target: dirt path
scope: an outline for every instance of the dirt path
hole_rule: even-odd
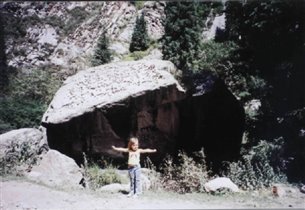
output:
[[[262,195],[261,197],[245,195],[214,196],[205,194],[197,194],[179,195],[171,193],[164,193],[148,192],[137,198],[129,198],[125,195],[120,193],[96,193],[86,190],[65,191],[51,188],[23,180],[13,180],[9,181],[2,181],[0,184],[0,210],[13,209],[36,209],[40,210],[51,209],[84,209],[88,210],[95,209],[214,209],[221,209],[228,208],[230,209],[243,208],[300,208],[305,209],[305,195],[300,193],[296,196],[291,196],[284,199],[280,199],[269,196]]]

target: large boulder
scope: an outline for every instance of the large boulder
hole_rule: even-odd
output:
[[[10,131],[1,135],[0,136],[0,158],[4,157],[9,150],[15,148],[14,151],[16,148],[14,147],[20,148],[20,145],[27,144],[29,148],[28,149],[33,151],[37,151],[45,146],[47,146],[47,140],[45,132],[45,130],[42,126],[40,129],[32,128],[24,128]]]
[[[164,104],[174,100],[178,100],[183,97],[184,91],[172,74],[176,71],[175,67],[170,61],[154,60],[148,60],[144,61],[138,61],[118,62],[91,68],[88,69],[68,78],[57,92],[44,115],[41,121],[45,124],[59,124],[70,120],[85,113],[94,111],[96,109],[114,106],[119,102],[128,99],[128,97],[137,97],[143,95],[150,91],[160,91],[161,89],[173,86],[173,92],[169,91],[167,95],[158,97],[153,105]],[[137,104],[143,108],[148,108],[149,104],[141,103]]]
[[[38,165],[33,166],[31,170],[26,176],[30,179],[34,181],[42,183],[52,187],[69,188],[81,188],[80,183],[83,177],[81,170],[73,159],[64,155],[59,152],[55,150],[50,150],[45,154],[43,155],[41,160]]]
[[[103,65],[82,71],[73,76],[69,77],[55,95],[42,119],[42,123],[47,129],[48,140],[50,147],[60,151],[80,161],[82,160],[82,153],[84,152],[90,155],[104,155],[124,159],[122,154],[112,151],[111,145],[126,146],[127,138],[132,135],[136,135],[140,137],[141,143],[141,147],[148,147],[157,148],[160,154],[164,154],[174,149],[174,144],[179,128],[179,114],[177,103],[186,97],[184,89],[179,84],[173,75],[177,74],[177,70],[171,62],[159,60],[144,60],[140,61],[119,62]]]
[[[208,74],[203,74],[195,80],[195,90],[187,95],[174,76],[179,76],[179,72],[171,62],[160,60],[139,60],[141,61],[118,62],[99,66],[82,71],[73,76],[69,77],[55,95],[42,119],[42,125],[46,127],[49,146],[73,158],[80,164],[83,160],[83,153],[98,159],[102,156],[110,157],[121,163],[126,162],[126,156],[111,149],[112,145],[126,147],[129,136],[139,136],[141,148],[156,148],[158,153],[150,154],[150,157],[155,164],[161,163],[167,154],[175,155],[180,148],[190,154],[203,148],[207,158],[207,162],[216,170],[221,167],[221,162],[236,160],[239,155],[244,124],[244,111],[241,104],[227,88],[224,82],[215,77]]]

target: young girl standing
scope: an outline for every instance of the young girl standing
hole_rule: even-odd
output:
[[[140,154],[143,153],[153,153],[157,151],[156,149],[143,149],[139,148],[139,143],[138,138],[134,137],[133,137],[129,139],[128,146],[127,148],[124,148],[112,146],[113,149],[120,152],[128,152],[128,171],[130,179],[130,191],[128,195],[129,196],[133,196],[137,197],[141,192],[140,178],[141,174],[140,158]]]

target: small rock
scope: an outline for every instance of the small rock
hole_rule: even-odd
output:
[[[218,177],[204,184],[204,187],[207,192],[215,191],[222,188],[226,188],[229,189],[234,192],[239,192],[238,186],[232,182],[229,178],[223,177]]]

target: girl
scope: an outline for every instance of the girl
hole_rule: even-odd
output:
[[[137,147],[139,147],[139,143],[138,138],[134,137],[132,137],[131,139],[130,137],[128,144],[128,148],[124,148],[112,146],[113,149],[120,152],[124,152],[129,153],[128,158],[128,171],[130,179],[130,191],[128,195],[128,197],[132,196],[136,197],[141,193],[140,182],[141,169],[140,162],[140,153],[153,153],[157,151],[156,149],[142,149]]]

